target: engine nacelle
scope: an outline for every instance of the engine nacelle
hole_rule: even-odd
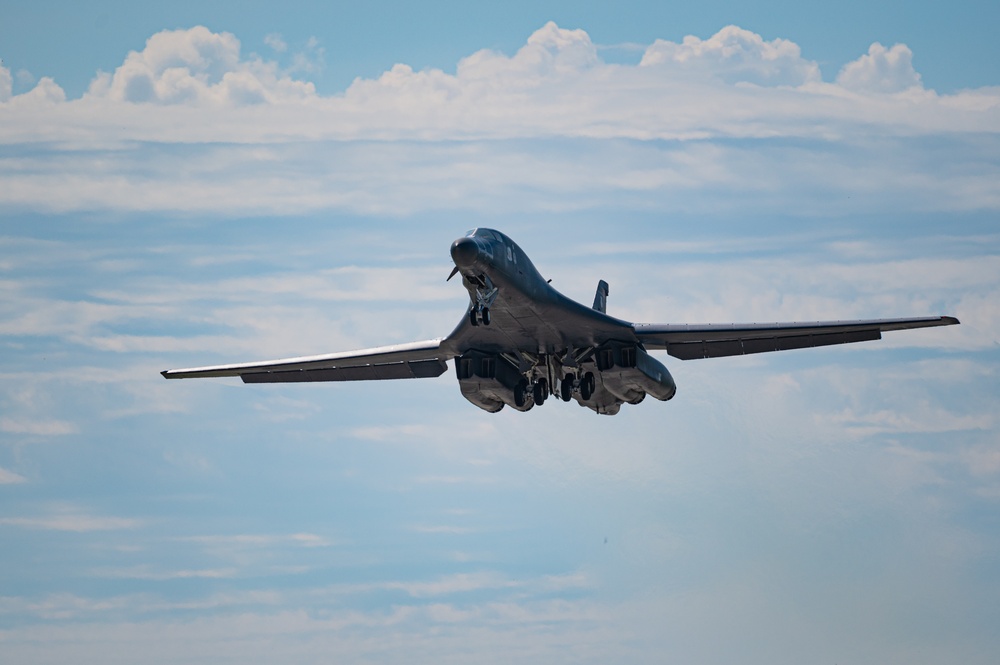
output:
[[[524,379],[517,367],[501,355],[472,350],[455,359],[456,373],[463,396],[476,406],[489,412],[496,412],[502,409],[505,404],[520,411],[527,411],[535,405],[529,395],[521,407],[515,403],[514,388]]]
[[[613,395],[625,402],[637,404],[648,394],[659,400],[664,401],[671,399],[676,393],[676,385],[667,368],[638,345],[618,342],[609,342],[595,350],[595,360],[604,388]]]

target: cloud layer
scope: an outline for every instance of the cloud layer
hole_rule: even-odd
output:
[[[943,130],[996,131],[1000,117],[1000,94],[988,89],[941,96],[923,88],[906,45],[872,45],[868,53],[845,65],[833,83],[822,82],[817,64],[802,57],[798,45],[783,39],[768,41],[749,31],[730,25],[706,40],[691,36],[678,43],[656,39],[636,65],[605,64],[585,31],[563,29],[550,22],[531,35],[513,56],[484,49],[458,62],[454,74],[436,69],[416,71],[401,62],[375,79],[357,79],[344,93],[328,97],[318,95],[313,85],[256,56],[244,57],[234,34],[212,32],[203,27],[156,33],[141,52],[131,52],[113,74],[99,73],[82,99],[68,101],[53,80],[43,78],[31,92],[11,97],[10,71],[0,72],[0,141],[91,139],[102,142],[125,139],[164,141],[272,141],[276,139],[433,139],[565,136],[652,138],[692,138],[744,136],[829,136],[856,124],[877,126],[881,132],[909,134]]]
[[[799,46],[729,25],[707,39],[655,40],[636,64],[607,64],[586,32],[545,24],[513,55],[483,49],[457,62],[454,73],[397,64],[374,79],[357,79],[341,94],[321,97],[310,83],[256,55],[244,56],[236,36],[199,27],[156,33],[111,74],[99,74],[81,99],[68,100],[55,82],[43,77],[30,92],[12,96],[10,71],[0,69],[0,143],[10,146],[0,166],[0,203],[11,209],[62,212],[92,210],[207,212],[220,215],[338,210],[362,214],[407,215],[441,208],[516,213],[532,209],[571,210],[600,206],[710,213],[725,205],[737,190],[749,211],[776,212],[790,195],[810,195],[802,214],[826,214],[857,208],[902,212],[993,210],[1000,207],[1000,167],[995,146],[1000,139],[1000,92],[989,88],[942,96],[923,87],[906,45],[873,45],[867,54],[844,66],[834,82],[822,82],[817,64],[802,57]],[[310,41],[305,60],[323,50]],[[307,62],[292,67],[302,73],[315,66]],[[268,42],[281,48],[279,35]]]
[[[26,78],[0,69],[0,535],[0,659],[127,663],[139,651],[160,662],[286,661],[455,662],[647,661],[801,663],[823,654],[837,662],[992,663],[998,650],[996,505],[999,498],[997,331],[1000,327],[1000,129],[996,89],[940,95],[923,87],[906,45],[874,46],[828,82],[795,43],[728,26],[712,36],[653,42],[629,64],[610,64],[586,32],[549,23],[512,53],[479,50],[444,70],[397,65],[327,97],[307,83],[322,47],[309,42],[301,59],[279,34],[264,40],[291,68],[244,51],[235,35],[198,28],[160,32],[72,100],[49,78],[19,96]],[[437,337],[461,319],[469,297],[449,273],[448,243],[474,224],[503,228],[562,293],[587,304],[598,278],[611,282],[610,314],[637,321],[793,320],[955,314],[962,326],[888,334],[879,342],[688,363],[660,355],[681,386],[675,401],[632,406],[611,420],[559,402],[531,412],[484,414],[461,398],[453,374],[415,382],[247,386],[235,381],[163,382],[162,368],[317,353]]]

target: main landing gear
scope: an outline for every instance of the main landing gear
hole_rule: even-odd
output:
[[[589,400],[592,396],[596,386],[596,381],[593,373],[588,372],[578,379],[572,374],[567,374],[560,383],[560,397],[565,402],[569,402],[572,398],[575,390],[579,390],[581,399],[585,401]]]
[[[529,394],[535,405],[542,406],[550,393],[548,381],[544,378],[539,378],[531,383],[524,377],[514,388],[514,399],[516,407],[524,407],[528,400]],[[578,379],[568,373],[560,383],[559,396],[564,402],[569,402],[573,397],[574,392],[578,390],[582,400],[587,402],[592,396],[596,386],[596,380],[593,373],[588,372]]]
[[[524,407],[530,394],[535,405],[540,406],[544,403],[549,394],[548,383],[545,378],[540,378],[534,382],[529,384],[528,379],[523,379],[514,387],[514,400],[517,407]]]
[[[581,399],[585,401],[589,400],[592,396],[596,387],[596,380],[593,372],[586,372],[578,381],[574,382],[572,375],[567,375],[563,382],[562,397],[564,401],[569,401],[571,397],[574,383],[578,383],[578,387]],[[569,385],[568,390],[565,386]]]

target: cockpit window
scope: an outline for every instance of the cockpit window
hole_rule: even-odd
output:
[[[476,234],[478,229],[472,229],[468,231],[467,231],[465,235],[467,237],[474,237]]]

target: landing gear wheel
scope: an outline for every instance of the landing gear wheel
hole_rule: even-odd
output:
[[[560,386],[560,396],[564,402],[568,402],[572,399],[573,385],[574,379],[572,375],[566,375],[563,379]]]
[[[479,320],[478,313],[475,309],[471,309],[469,313],[470,324],[474,327],[479,325]]]
[[[588,400],[592,397],[596,384],[595,378],[592,372],[587,372],[581,380],[580,383],[580,388],[581,396],[584,401]]]
[[[489,308],[485,307],[481,311],[481,317],[483,325],[489,326],[491,321],[491,316]]]
[[[515,406],[519,408],[524,407],[526,402],[527,381],[523,379],[513,388]]]
[[[534,402],[539,406],[543,404],[548,394],[547,386],[547,382],[544,378],[539,380],[534,384],[533,393]]]

